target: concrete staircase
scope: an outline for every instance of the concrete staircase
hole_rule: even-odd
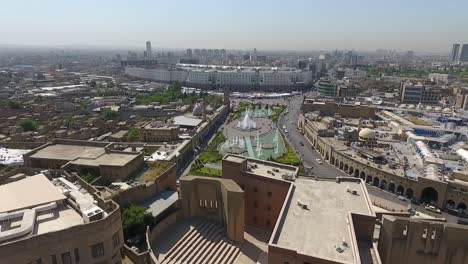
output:
[[[227,239],[225,229],[220,225],[212,222],[202,221],[184,235],[168,252],[160,263],[161,264],[233,264],[239,253],[239,249],[238,244]]]

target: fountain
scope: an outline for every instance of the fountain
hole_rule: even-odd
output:
[[[276,129],[274,138],[273,139],[273,143],[278,143],[280,139],[279,131],[280,130]]]
[[[261,142],[258,146],[257,144],[257,158],[261,157],[262,153],[262,145]]]
[[[242,121],[238,121],[237,128],[244,130],[250,130],[258,128],[256,122],[252,119],[251,118],[249,112],[251,111],[247,110]]]
[[[279,153],[279,143],[277,140],[274,152],[276,155]]]

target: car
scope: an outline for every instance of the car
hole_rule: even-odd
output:
[[[323,161],[321,159],[317,158],[316,161],[318,164],[323,164]]]
[[[301,140],[300,145],[303,146],[304,146],[304,144]]]
[[[283,129],[286,130],[287,129],[285,124],[284,126],[283,124]]]
[[[286,129],[284,129],[284,132],[286,133],[290,132]]]
[[[397,198],[402,201],[403,201],[407,202],[408,200],[406,197],[399,195]]]
[[[425,209],[431,212],[432,212],[436,213],[441,214],[441,213],[440,209],[437,208],[431,205],[427,206],[425,206]]]
[[[292,125],[295,123],[292,121],[289,123]]]

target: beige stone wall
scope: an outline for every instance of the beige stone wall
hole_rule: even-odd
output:
[[[454,264],[461,264],[468,263],[468,231],[468,227],[460,225],[423,221],[411,220],[404,218],[385,216],[381,230],[378,248],[381,258],[383,264],[399,263],[400,264],[425,263],[443,264],[447,263]]]
[[[272,231],[280,213],[288,192],[291,183],[282,180],[278,180],[266,177],[255,175],[244,171],[245,167],[245,163],[236,163],[225,160],[223,160],[222,169],[222,177],[235,181],[245,192],[245,224],[253,226],[265,230]]]
[[[186,176],[181,179],[181,185],[182,209],[184,218],[191,218],[202,217],[211,221],[217,222],[226,227],[228,237],[233,241],[243,242],[244,228],[244,193],[233,181],[226,179],[221,179],[205,177]]]
[[[113,200],[117,203],[122,207],[124,207],[130,204],[138,204],[150,198],[163,191],[169,190],[173,191],[177,191],[176,184],[176,167],[177,166],[173,165],[160,175],[154,182],[143,185],[136,186],[119,192],[108,198]]]
[[[0,246],[0,263],[36,263],[37,259],[41,258],[43,264],[52,264],[52,259],[51,255],[56,255],[58,263],[61,264],[61,254],[69,252],[74,262],[74,250],[78,248],[80,260],[80,263],[118,263],[121,259],[121,250],[124,240],[119,209],[117,208],[106,218],[89,224],[85,224],[54,232],[35,236]],[[104,257],[92,258],[90,246],[100,242],[104,242]],[[113,236],[118,236],[118,242],[115,246],[113,242]]]

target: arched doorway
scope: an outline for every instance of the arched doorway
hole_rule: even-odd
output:
[[[404,195],[404,187],[401,185],[399,185],[396,190],[396,194],[399,195]]]
[[[368,175],[366,179],[366,183],[368,183],[368,184],[372,183],[372,176],[370,175]]]
[[[406,191],[406,197],[410,199],[412,199],[414,195],[414,191],[410,188],[409,187]]]
[[[351,166],[349,170],[349,173],[347,174],[353,175],[354,170],[355,169]]]
[[[335,167],[339,167],[339,161],[337,158],[335,161]]]
[[[454,209],[455,207],[455,203],[454,201],[449,199],[449,200],[446,201],[446,208],[450,209]]]
[[[340,164],[339,169],[342,170],[343,170],[343,165],[344,165],[342,161],[340,161]]]
[[[383,190],[386,190],[387,186],[387,181],[386,180],[382,180],[380,183],[379,188]]]
[[[330,162],[332,165],[335,165],[335,159],[332,155]]]
[[[466,212],[467,206],[465,203],[462,202],[457,205],[457,209],[459,212],[460,213],[464,214],[465,210]]]
[[[392,182],[390,182],[388,186],[388,191],[392,193],[396,192],[395,191],[395,184]]]
[[[345,164],[344,166],[344,170],[347,174],[349,168],[347,164]]]
[[[357,168],[354,172],[354,177],[357,177],[355,178],[359,177],[359,174],[360,172]]]
[[[421,196],[421,202],[425,204],[436,204],[438,199],[438,192],[432,187],[425,187],[427,188],[423,189]]]
[[[329,160],[329,153],[327,152],[326,151],[325,160]]]
[[[375,177],[373,180],[373,186],[378,187],[379,187],[379,183],[380,181],[378,177]]]

